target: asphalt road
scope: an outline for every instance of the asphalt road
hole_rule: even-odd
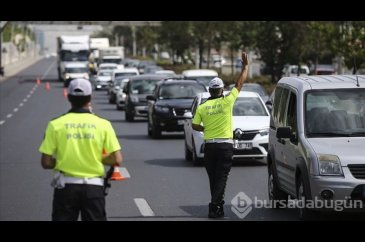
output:
[[[118,111],[115,106],[108,103],[106,91],[97,91],[93,93],[92,105],[95,113],[111,121],[121,145],[124,158],[123,169],[127,170],[130,175],[129,179],[121,181],[114,181],[107,197],[107,215],[109,220],[207,220],[207,205],[210,199],[207,175],[203,167],[196,167],[191,163],[184,160],[184,142],[182,133],[166,134],[162,139],[154,140],[148,137],[146,120],[141,119],[131,123],[125,121],[124,111]],[[51,220],[51,215],[53,190],[50,184],[52,176],[52,171],[42,169],[38,150],[48,121],[68,111],[69,104],[63,95],[63,85],[56,80],[57,74],[55,57],[41,60],[12,78],[0,83],[0,220]],[[231,171],[226,189],[225,220],[298,220],[296,209],[275,210],[255,207],[242,219],[232,211],[231,201],[238,193],[243,192],[251,199],[260,199],[268,200],[267,189],[267,172],[265,164],[261,162],[245,160],[234,164]],[[41,85],[36,84],[37,77],[41,77]],[[238,213],[242,218],[244,212]],[[47,81],[50,88],[46,89]]]

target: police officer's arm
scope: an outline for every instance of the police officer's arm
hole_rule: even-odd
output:
[[[247,78],[248,72],[248,67],[249,63],[248,56],[244,51],[242,54],[242,68],[241,73],[235,84],[236,89],[239,91],[240,91],[244,82]]]
[[[115,165],[120,166],[123,161],[123,157],[121,152],[122,151],[118,150],[107,155],[103,156],[102,163],[105,165]]]
[[[203,132],[204,131],[204,127],[199,124],[194,124],[193,122],[192,127],[193,129],[197,131]]]
[[[56,162],[55,157],[54,159],[52,155],[49,155],[42,153],[41,162],[43,168],[46,169],[53,169],[55,166]]]

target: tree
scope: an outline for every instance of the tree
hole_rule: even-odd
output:
[[[335,53],[339,53],[337,47],[336,49],[334,44],[336,41],[337,37],[333,35],[335,28],[334,22],[326,21],[311,21],[307,23],[308,30],[307,33],[307,39],[304,52],[305,59],[310,60],[315,65],[314,70],[320,62],[330,63],[335,56]]]
[[[145,56],[145,50],[146,50],[150,53],[154,51],[154,46],[157,42],[158,36],[158,28],[160,27],[150,26],[142,26],[137,28],[137,46],[141,46],[142,48],[142,55]]]
[[[333,32],[339,36],[337,44],[339,52],[344,56],[345,60],[345,64],[349,69],[353,69],[353,74],[356,74],[358,68],[361,68],[365,63],[365,21],[348,21],[344,22],[338,22],[337,25],[338,28]]]
[[[271,22],[262,22],[258,25],[257,40],[257,45],[261,58],[265,63],[268,66],[271,77],[272,82],[276,82],[280,78],[283,64],[282,56],[283,48],[283,42],[281,29],[279,28],[280,24],[279,22],[269,21]]]
[[[181,57],[184,61],[184,54],[186,50],[188,50],[192,43],[192,31],[191,22],[187,21],[163,21],[159,32],[158,43],[165,46],[171,50],[172,56],[176,55],[177,57]]]
[[[204,50],[208,48],[208,58],[207,60],[209,64],[210,58],[210,51],[211,47],[212,39],[214,35],[214,31],[216,30],[216,25],[215,27],[216,22],[210,21],[193,21],[192,24],[192,28],[193,38],[198,47],[199,57],[199,68],[202,68]]]

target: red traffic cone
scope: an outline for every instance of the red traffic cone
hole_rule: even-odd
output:
[[[41,83],[41,82],[40,78],[37,78],[36,83],[38,85],[42,84]]]
[[[68,92],[67,93],[67,88],[64,88],[63,90],[63,94],[64,98],[67,98]]]
[[[111,180],[125,180],[126,178],[122,176],[119,170],[118,166],[114,166],[114,171],[112,175]]]
[[[46,90],[50,90],[50,83],[48,82],[46,82],[45,88]]]

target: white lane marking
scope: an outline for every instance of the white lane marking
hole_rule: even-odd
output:
[[[154,212],[152,210],[145,199],[141,198],[135,198],[134,201],[136,204],[139,210],[143,217],[144,216],[155,216]]]
[[[119,169],[122,176],[126,178],[130,178],[130,175],[127,169],[128,168],[123,167],[119,167],[121,168]]]
[[[42,81],[44,78],[49,72],[53,66],[56,62],[56,60],[55,60],[46,71],[41,78]]]
[[[38,86],[37,84],[35,85],[34,85],[32,89],[30,91],[28,95],[22,100],[24,101],[19,104],[19,107],[21,107],[25,104],[24,103],[28,101],[28,100],[32,95]],[[49,67],[46,71],[41,78],[41,79],[45,79],[44,78],[49,72],[56,62],[55,60]],[[14,115],[13,114],[9,114],[5,117],[10,118]],[[13,112],[17,112],[19,109],[14,107]],[[4,121],[0,121],[0,125],[1,125],[6,122]],[[127,174],[129,174],[128,172],[127,170]]]

